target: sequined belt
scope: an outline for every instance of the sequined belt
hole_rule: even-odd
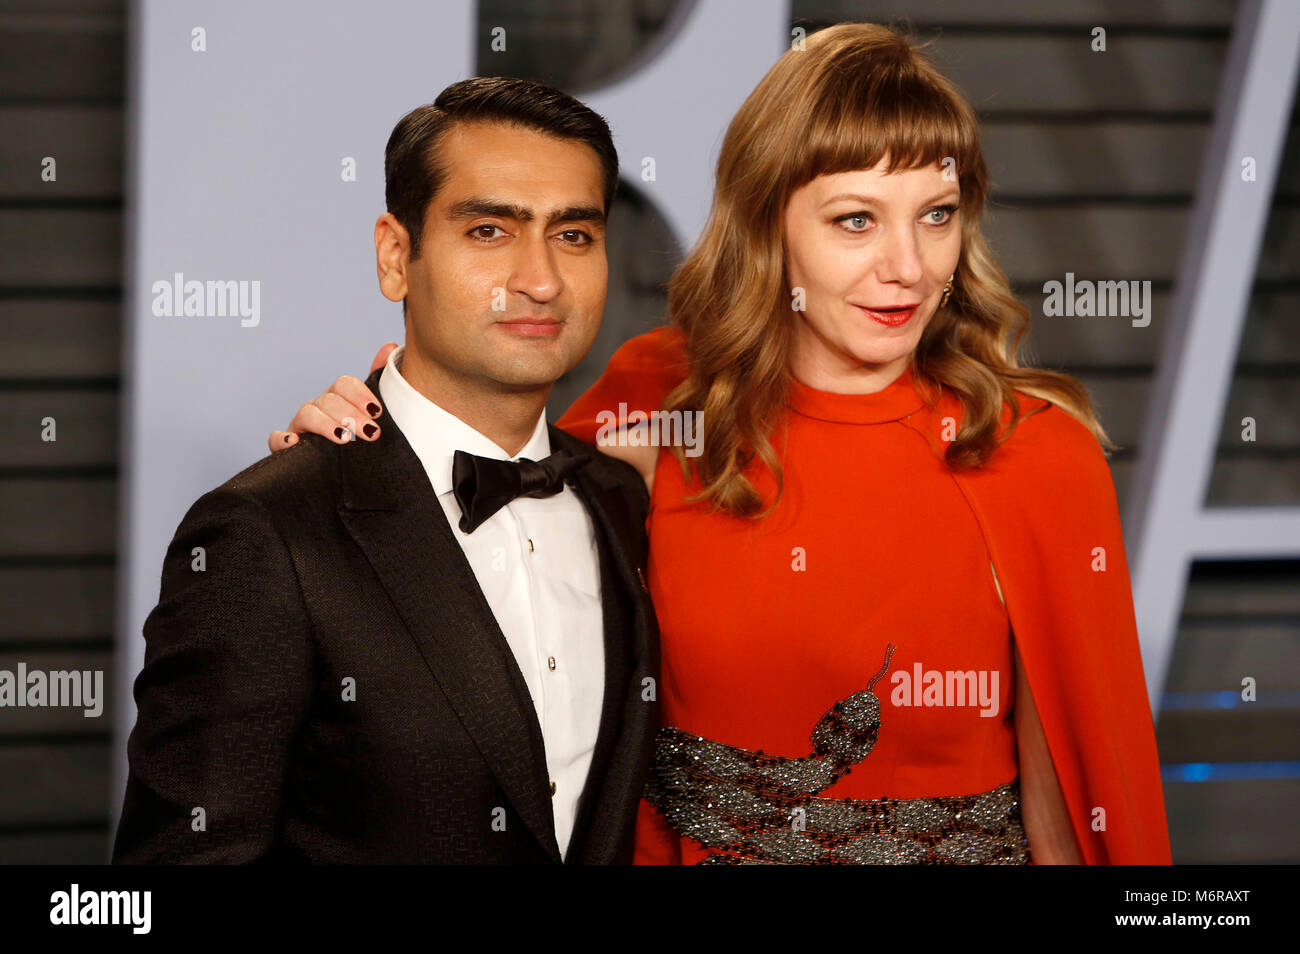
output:
[[[671,727],[662,729],[657,737],[654,764],[645,795],[677,832],[711,851],[702,864],[1026,864],[1030,856],[1020,814],[1018,778],[987,792],[967,795],[865,800],[827,798],[820,795],[872,752],[880,727],[880,706],[871,689],[888,670],[891,644],[882,669],[869,681],[868,688],[834,704],[812,730],[813,753],[804,757],[783,757],[729,745]]]

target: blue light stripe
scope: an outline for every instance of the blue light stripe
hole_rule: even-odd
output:
[[[1275,761],[1271,762],[1237,762],[1168,764],[1161,767],[1162,779],[1167,782],[1194,782],[1300,778],[1300,761]]]
[[[1161,698],[1160,707],[1161,711],[1212,709],[1244,709],[1252,707],[1273,709],[1280,708],[1300,708],[1300,690],[1261,690],[1255,702],[1242,702],[1239,690],[1187,692],[1166,692]]]

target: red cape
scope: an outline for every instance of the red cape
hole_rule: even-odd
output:
[[[1111,472],[1097,440],[1082,423],[1048,402],[1017,393],[1023,418],[1016,430],[981,469],[953,474],[981,527],[1007,607],[1012,629],[1080,848],[1087,864],[1170,864],[1171,858],[1154,726],[1148,701],[1118,507]],[[686,364],[682,338],[675,329],[661,328],[627,341],[612,358],[604,375],[566,413],[557,425],[585,441],[596,443],[598,413],[659,409],[667,393],[685,378]],[[959,425],[964,411],[956,397],[946,390],[933,410],[928,407],[906,419],[941,454],[945,417]]]

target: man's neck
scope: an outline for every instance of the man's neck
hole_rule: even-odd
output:
[[[450,378],[430,362],[422,361],[416,353],[405,349],[398,363],[402,378],[426,398],[491,440],[512,458],[518,455],[532,437],[552,388],[549,384],[542,388],[518,391],[477,389],[464,382]]]

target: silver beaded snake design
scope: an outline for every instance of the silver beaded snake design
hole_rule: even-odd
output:
[[[880,729],[880,703],[872,689],[887,672],[895,646],[890,644],[881,670],[872,677],[867,688],[835,703],[814,726],[811,736],[813,753],[804,757],[781,757],[725,744],[671,727],[662,728],[657,736],[654,764],[645,794],[679,834],[693,839],[711,852],[701,864],[1027,864],[1030,857],[1020,815],[1018,779],[981,794],[904,799],[855,800],[818,797],[872,752]]]

